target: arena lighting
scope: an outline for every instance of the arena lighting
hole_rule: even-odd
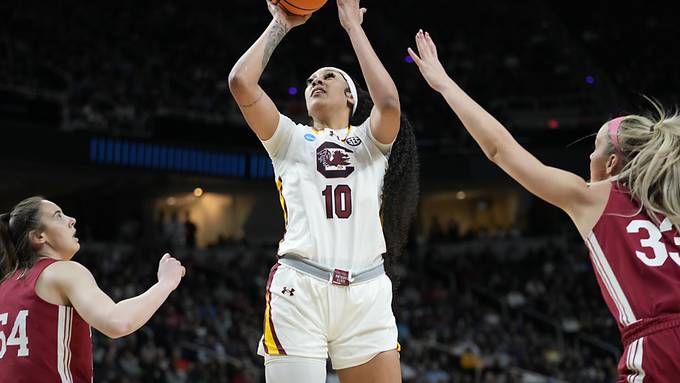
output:
[[[458,200],[462,200],[466,198],[466,193],[463,191],[459,191],[456,193],[456,197]]]
[[[89,159],[92,164],[108,165],[157,170],[243,178],[273,178],[273,170],[271,161],[266,154],[250,153],[221,152],[142,142],[135,142],[123,139],[95,137],[90,139],[89,146]]]
[[[202,188],[200,187],[196,187],[193,191],[193,195],[198,198],[202,196],[204,192]]]
[[[552,118],[547,121],[548,127],[553,130],[558,128],[559,126],[559,121],[556,119]]]
[[[269,156],[265,154],[254,154],[249,157],[250,166],[249,173],[249,178],[270,178],[274,177],[274,174],[272,162]]]
[[[590,85],[593,85],[595,82],[595,80],[593,76],[589,75],[588,74],[585,78],[585,82]]]
[[[413,60],[411,56],[409,55],[408,55],[404,57],[404,60],[405,62],[410,64],[413,63]]]
[[[166,203],[171,206],[174,206],[176,203],[176,199],[173,197],[169,197],[166,199]]]
[[[288,93],[291,95],[296,95],[298,93],[298,89],[296,87],[292,86],[288,88]]]

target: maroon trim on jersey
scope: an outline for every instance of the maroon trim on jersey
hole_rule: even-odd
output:
[[[283,181],[281,177],[278,177],[277,182],[277,187],[279,194],[280,198],[280,202],[282,206],[284,214],[284,220],[285,226],[284,230],[288,230],[287,229],[288,225],[288,212],[287,205],[283,192]]]
[[[279,244],[284,241],[288,226],[288,213],[287,204],[284,197],[283,192],[283,179],[279,176],[276,181],[277,190],[279,194],[280,202],[283,210],[284,218],[284,232],[281,239],[280,238]],[[278,254],[277,257],[278,259]]]
[[[268,303],[268,309],[269,311],[267,316],[269,320],[269,326],[279,355],[287,355],[279,340],[275,330],[274,324],[272,319],[271,300],[271,292],[270,290],[273,278],[280,264],[277,262],[271,269],[267,283],[266,288],[266,300]],[[263,345],[266,353],[270,354],[264,338],[263,339]],[[266,324],[265,326],[265,330],[266,332]]]

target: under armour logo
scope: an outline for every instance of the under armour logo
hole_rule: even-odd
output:
[[[283,287],[282,292],[283,295],[288,294],[289,296],[293,296],[295,291],[295,289],[294,288],[288,289],[287,287]]]

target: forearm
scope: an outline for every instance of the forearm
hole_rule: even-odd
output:
[[[289,30],[287,26],[274,18],[260,37],[256,41],[241,57],[234,66],[229,75],[229,82],[230,88],[237,86],[256,86],[274,50],[282,40]]]
[[[111,320],[117,323],[113,332],[116,337],[125,336],[135,331],[144,325],[160,307],[165,301],[172,291],[171,288],[158,282],[141,295],[118,302],[112,309],[109,314]]]
[[[508,145],[516,142],[505,127],[460,88],[454,81],[449,79],[449,80],[440,92],[448,104],[462,122],[467,130],[479,145],[489,159],[494,160],[502,149]]]
[[[360,65],[368,90],[375,105],[378,108],[393,107],[399,107],[399,98],[396,86],[390,75],[384,67],[371,45],[362,27],[358,25],[347,30],[352,45]]]

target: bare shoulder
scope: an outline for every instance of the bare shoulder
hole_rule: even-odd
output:
[[[64,289],[74,287],[94,280],[92,273],[83,265],[75,261],[58,261],[47,267],[41,276],[54,283],[53,287]]]
[[[46,267],[36,282],[35,290],[37,295],[44,300],[50,303],[58,305],[71,305],[68,296],[67,291],[94,279],[90,271],[80,263],[73,261],[57,261]]]
[[[53,278],[61,279],[65,279],[87,275],[91,275],[91,272],[84,266],[78,262],[69,260],[70,261],[58,261],[46,267],[41,276],[47,275]]]
[[[585,238],[595,225],[601,216],[607,204],[611,190],[612,184],[610,180],[606,180],[589,184],[587,190],[584,194],[580,206],[572,212],[571,217],[578,229],[582,237]]]

